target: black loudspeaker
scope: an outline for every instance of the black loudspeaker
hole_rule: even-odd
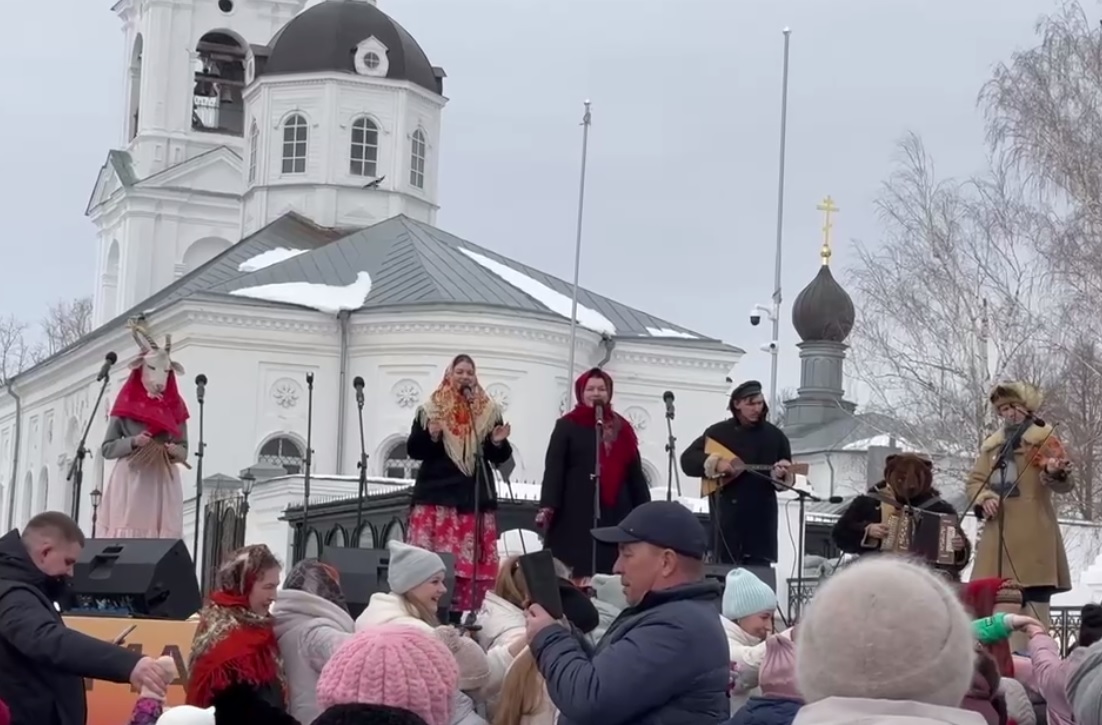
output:
[[[733,569],[740,568],[745,569],[755,575],[775,593],[777,592],[776,583],[776,574],[774,568],[770,566],[748,565],[739,567],[731,564],[707,564],[705,567],[705,577],[709,579],[718,580],[721,584],[725,583],[727,573]]]
[[[366,607],[373,593],[389,591],[387,576],[389,561],[389,552],[384,549],[367,549],[326,546],[322,551],[319,561],[333,567],[339,572],[341,585],[351,616],[356,619]],[[452,596],[455,584],[455,565],[454,556],[448,553],[439,554],[445,565],[445,580],[447,591],[440,601],[440,611],[444,622],[446,612],[450,609]]]
[[[75,567],[68,605],[62,608],[66,614],[110,616],[130,616],[177,620],[185,620],[200,610],[202,601],[194,563],[183,540],[159,539],[88,539]]]

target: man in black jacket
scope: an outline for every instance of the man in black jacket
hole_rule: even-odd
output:
[[[163,695],[168,685],[165,674],[153,659],[67,628],[54,603],[64,591],[84,544],[84,534],[71,518],[55,511],[35,515],[21,533],[15,529],[0,538],[0,698],[10,706],[12,722],[30,725],[85,725],[88,717],[83,677],[135,685]]]

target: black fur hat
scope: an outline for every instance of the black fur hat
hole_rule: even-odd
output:
[[[313,725],[428,725],[421,717],[409,711],[388,706],[360,704],[341,704],[332,706],[325,711],[314,721]]]

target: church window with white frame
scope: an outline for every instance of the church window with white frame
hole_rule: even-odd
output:
[[[413,132],[411,140],[410,177],[410,184],[414,187],[420,189],[424,189],[425,183],[425,167],[427,147],[425,134],[422,129],[418,129]]]
[[[386,478],[397,479],[414,479],[422,462],[409,457],[406,443],[402,441],[391,447],[384,458],[384,474]]]
[[[377,177],[377,171],[379,132],[377,125],[370,119],[366,117],[360,117],[353,122],[351,130],[350,159],[350,173],[355,176],[373,178]]]
[[[250,130],[248,181],[250,184],[255,183],[257,174],[258,160],[259,134],[258,124],[253,120]]]
[[[293,114],[284,122],[283,131],[282,174],[298,174],[305,173],[306,167],[308,140],[308,127],[306,119],[301,114]]]
[[[264,463],[282,467],[290,475],[302,473],[304,461],[304,453],[302,447],[294,440],[285,436],[277,436],[264,443],[259,452],[258,461]]]

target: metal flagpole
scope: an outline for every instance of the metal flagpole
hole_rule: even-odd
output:
[[[583,225],[587,157],[588,149],[588,138],[591,121],[591,100],[584,100],[585,110],[581,125],[583,129],[581,165],[577,219],[575,256],[570,325],[568,368],[566,383],[568,394],[567,408],[569,409],[569,391],[574,378],[578,296]]]
[[[787,108],[789,73],[789,53],[791,29],[786,27],[783,31],[784,41],[780,134],[779,167],[774,280],[774,290],[772,298],[772,356],[770,378],[770,390],[768,402],[775,416],[777,408],[777,386],[779,353],[780,313],[782,298],[782,253],[786,144]]]

